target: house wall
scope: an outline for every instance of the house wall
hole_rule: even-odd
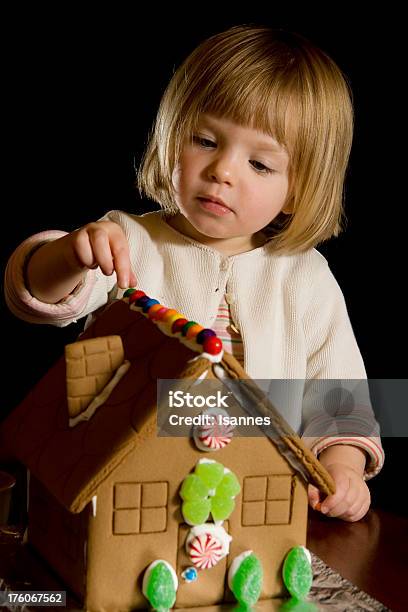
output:
[[[31,476],[30,481],[29,510],[28,541],[61,577],[74,594],[82,600],[85,594],[86,562],[86,544],[87,528],[90,512],[88,506],[81,514],[73,514],[68,511],[55,500],[38,480]]]
[[[199,452],[191,440],[183,438],[151,438],[123,462],[98,490],[97,513],[90,521],[88,548],[88,567],[86,605],[88,610],[109,610],[146,609],[146,601],[141,592],[143,572],[152,561],[161,558],[166,560],[176,569],[188,565],[183,548],[185,534],[188,529],[183,520],[180,510],[179,487],[185,476],[193,470],[198,459],[205,457],[219,461],[236,473],[244,490],[236,499],[236,506],[226,525],[233,538],[229,556],[212,569],[200,572],[197,582],[186,584],[180,579],[176,607],[205,606],[232,599],[227,587],[226,571],[235,556],[248,549],[253,550],[261,560],[264,570],[264,584],[262,598],[276,596],[283,592],[280,571],[284,556],[292,546],[306,543],[307,505],[306,486],[293,475],[293,471],[266,438],[237,438],[226,448],[213,453]],[[274,483],[277,483],[277,499],[266,499],[271,496]],[[281,499],[289,485],[290,490],[289,499]],[[261,524],[267,519],[272,524]]]

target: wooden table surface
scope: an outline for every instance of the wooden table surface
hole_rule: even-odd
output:
[[[309,515],[308,536],[307,546],[329,566],[351,582],[388,607],[394,612],[408,612],[408,517],[377,509],[371,509],[364,519],[355,523],[349,523],[336,519],[329,518],[319,513],[311,511]]]

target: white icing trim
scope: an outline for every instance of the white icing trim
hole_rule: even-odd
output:
[[[199,438],[194,429],[193,432],[193,439],[195,444],[198,449],[204,452],[214,452],[218,450],[219,449],[211,448],[209,447],[202,442]]]
[[[117,370],[112,378],[102,390],[92,401],[85,411],[74,417],[69,418],[69,426],[74,427],[81,422],[90,420],[98,408],[106,402],[113,390],[124,376],[130,367],[131,361],[125,360]]]
[[[193,362],[198,359],[200,358],[204,358],[214,364],[221,362],[224,354],[224,350],[222,349],[220,353],[217,355],[212,355],[207,353],[203,351],[198,357],[193,358],[188,362]],[[201,347],[198,343],[194,343],[196,347],[191,349],[195,351],[197,353],[197,349]]]
[[[173,579],[174,587],[177,592],[178,586],[178,579],[175,571],[171,565],[166,561],[162,559],[158,559],[151,563],[146,569],[143,578],[142,589],[143,595],[147,598],[146,594],[148,581],[150,576],[151,572],[156,565],[160,563],[164,563],[169,570]]]
[[[224,368],[218,365],[215,365],[213,369],[214,374],[220,379],[222,380],[227,378],[226,372],[225,372]]]
[[[309,550],[305,547],[304,546],[300,546],[300,547],[304,552],[306,556],[307,557],[310,564],[312,564],[311,554]]]
[[[191,386],[192,387],[199,385],[207,376],[209,371],[207,368],[199,377],[196,378]]]
[[[175,334],[172,333],[170,328],[168,324],[161,321],[157,321],[152,319],[150,320],[158,327],[161,332],[167,336],[171,337],[175,337]],[[142,314],[147,318],[149,318],[147,314],[142,312],[141,314]]]
[[[228,585],[231,591],[232,589],[232,582],[236,572],[244,559],[254,553],[253,552],[252,550],[248,550],[235,557],[232,563],[231,564],[228,574]]]

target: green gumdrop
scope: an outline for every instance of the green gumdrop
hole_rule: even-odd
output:
[[[181,487],[180,491],[180,495],[183,500],[198,500],[207,498],[209,493],[208,489],[202,480],[195,474],[189,474],[184,480]]]
[[[206,522],[208,518],[210,512],[211,506],[209,499],[204,499],[200,500],[195,500],[187,501],[183,502],[181,510],[185,520],[188,524],[193,525],[198,525]]]
[[[202,480],[209,489],[214,489],[218,486],[222,479],[224,474],[224,466],[217,462],[212,462],[210,463],[205,462],[196,464],[195,472]]]
[[[152,607],[158,610],[167,610],[173,607],[176,599],[176,592],[172,575],[166,564],[159,562],[151,571],[146,591],[146,596]]]
[[[233,472],[227,472],[222,479],[216,490],[216,496],[229,497],[235,497],[241,490],[239,482],[237,478]]]
[[[234,595],[239,603],[248,606],[254,605],[258,600],[261,593],[263,577],[263,573],[262,566],[259,560],[253,553],[243,559],[232,580],[232,591]]]
[[[214,521],[225,520],[228,518],[234,509],[235,505],[234,499],[230,497],[219,497],[218,494],[210,499],[211,509],[211,513]]]
[[[298,546],[291,549],[287,555],[284,562],[282,573],[284,584],[291,595],[296,599],[304,599],[308,594],[312,586],[313,574],[311,565],[307,556],[302,547]]]

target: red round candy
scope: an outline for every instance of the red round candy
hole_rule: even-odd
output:
[[[222,341],[216,336],[212,336],[214,337],[210,337],[205,340],[203,346],[204,352],[208,353],[212,355],[216,355],[220,353],[222,349]]]
[[[145,292],[144,292],[140,290],[135,290],[129,297],[129,302],[130,304],[134,302],[142,297],[146,296]]]
[[[173,322],[171,329],[171,332],[174,334],[180,332],[184,326],[188,321],[188,320],[184,318],[180,318]]]

